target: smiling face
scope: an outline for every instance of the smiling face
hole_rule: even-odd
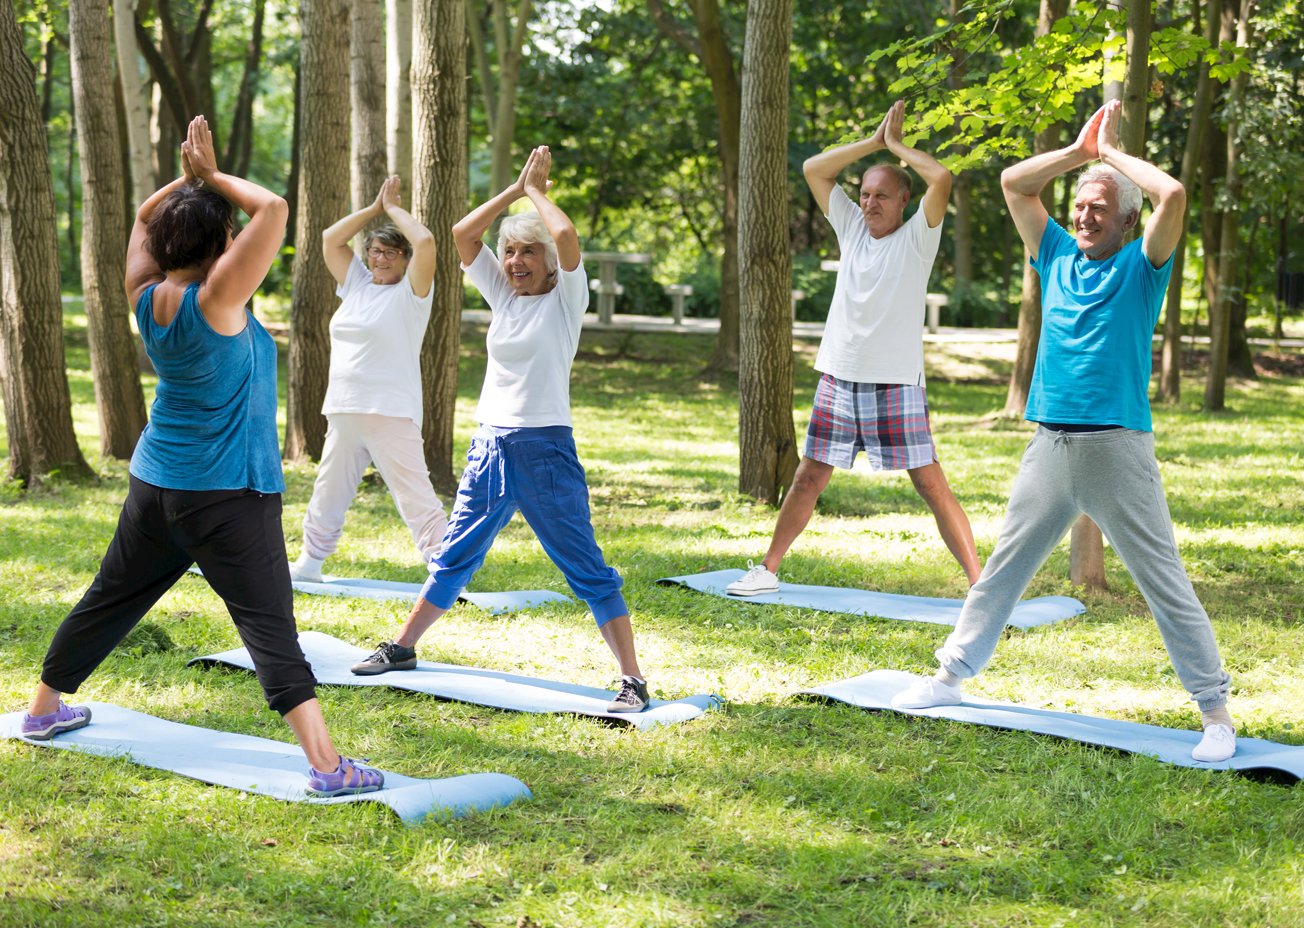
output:
[[[555,284],[554,278],[549,274],[546,264],[544,244],[535,242],[528,243],[509,240],[504,244],[501,260],[504,271],[513,290],[519,295],[538,295],[548,292]]]
[[[374,284],[389,285],[398,283],[405,275],[409,260],[402,250],[387,246],[378,241],[373,241],[367,250],[367,262]]]
[[[1077,246],[1090,259],[1099,260],[1109,257],[1121,249],[1125,235],[1135,222],[1137,217],[1135,211],[1124,212],[1119,204],[1117,192],[1113,184],[1102,181],[1090,181],[1080,185],[1076,196],[1073,213],[1073,222]]]
[[[871,169],[863,176],[859,204],[872,238],[881,238],[894,232],[902,225],[904,211],[909,199],[909,193],[891,170],[880,167]]]

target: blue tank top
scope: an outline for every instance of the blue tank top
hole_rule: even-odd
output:
[[[265,493],[283,493],[284,487],[278,442],[276,344],[251,313],[246,313],[246,329],[234,336],[219,335],[206,323],[198,303],[199,281],[187,287],[175,317],[168,326],[158,325],[152,315],[153,285],[142,294],[136,306],[136,320],[147,353],[159,377],[149,421],[137,445],[130,464],[130,474],[155,486],[182,490],[229,490],[246,488]]]

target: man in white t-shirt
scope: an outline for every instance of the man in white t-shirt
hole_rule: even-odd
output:
[[[979,578],[980,567],[968,518],[952,493],[936,455],[929,427],[923,365],[922,332],[927,284],[939,243],[952,177],[936,158],[902,143],[904,103],[897,100],[871,138],[832,149],[806,160],[803,168],[809,187],[837,234],[841,255],[837,282],[815,368],[823,374],[817,390],[803,458],[782,505],[772,541],[764,559],[726,589],[729,594],[747,596],[778,591],[778,565],[807,524],[835,468],[849,469],[862,449],[875,470],[906,470],[916,489],[933,512],[942,538],[972,584]],[[878,164],[863,174],[858,208],[837,183],[840,172],[857,160],[885,148],[921,176],[928,186],[914,215],[906,220],[903,214],[910,198],[910,174],[895,164]]]

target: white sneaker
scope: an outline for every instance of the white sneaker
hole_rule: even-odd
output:
[[[959,705],[963,698],[959,688],[942,682],[933,677],[929,677],[920,680],[891,699],[891,707],[898,709],[924,709],[942,706]]]
[[[325,560],[310,557],[305,550],[296,561],[290,564],[290,575],[293,581],[315,582],[320,584],[323,580],[321,569]]]
[[[1236,736],[1234,730],[1229,726],[1222,724],[1213,724],[1204,728],[1202,739],[1192,751],[1192,759],[1201,762],[1221,762],[1229,759],[1236,753]]]
[[[777,575],[768,570],[764,564],[755,565],[749,560],[747,573],[742,577],[727,586],[725,592],[730,595],[741,596],[750,596],[769,593],[777,593],[779,589],[779,581]]]

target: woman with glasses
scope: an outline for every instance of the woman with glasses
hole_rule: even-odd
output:
[[[346,516],[366,466],[374,462],[425,561],[438,551],[447,523],[443,507],[433,490],[424,457],[421,424],[423,411],[420,352],[432,305],[435,246],[432,234],[401,205],[399,177],[387,178],[372,204],[339,220],[323,232],[323,253],[343,302],[330,321],[331,350],[328,386],[322,410],[328,423],[321,462],[303,525],[303,549],[290,571],[295,580],[320,581],[323,561],[336,550]],[[384,216],[390,221],[366,233],[365,246],[366,263],[358,259],[348,243],[368,225]]]

